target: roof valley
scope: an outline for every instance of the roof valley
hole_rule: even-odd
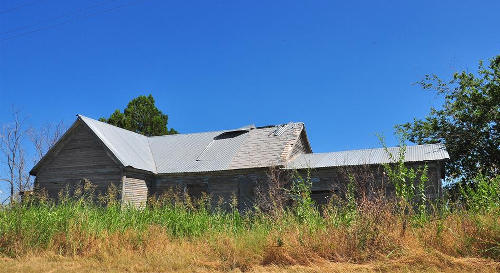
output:
[[[152,158],[154,167],[154,173],[157,174],[158,172],[157,163],[155,158],[153,154],[153,151],[151,147],[151,143],[150,139],[152,138],[148,137],[147,136],[147,141],[150,154]]]

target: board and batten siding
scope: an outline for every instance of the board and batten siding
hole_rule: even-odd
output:
[[[125,171],[123,179],[122,189],[123,203],[125,205],[136,206],[134,207],[142,208],[146,205],[148,196],[148,187],[149,179],[147,174]]]
[[[48,155],[48,157],[41,168],[37,172],[35,183],[35,188],[46,191],[49,198],[57,198],[58,193],[67,189],[70,191],[81,185],[83,179],[89,180],[95,188],[96,193],[104,194],[113,183],[117,188],[121,187],[121,168],[117,164],[109,155],[99,140],[85,125],[80,123],[73,128],[69,135],[54,147],[54,152]]]

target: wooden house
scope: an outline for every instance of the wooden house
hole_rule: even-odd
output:
[[[29,173],[35,176],[35,189],[43,189],[54,199],[61,190],[77,187],[84,179],[92,182],[98,192],[105,192],[112,184],[120,189],[120,197],[123,202],[138,206],[145,205],[148,196],[159,195],[170,189],[179,189],[193,196],[198,196],[204,192],[216,199],[229,200],[233,196],[237,197],[240,209],[246,209],[254,204],[256,186],[268,181],[268,171],[270,167],[286,170],[310,170],[313,197],[320,203],[346,181],[340,175],[342,169],[362,166],[374,169],[378,179],[384,176],[380,169],[381,164],[391,161],[385,149],[373,149],[328,153],[313,153],[303,123],[297,122],[265,127],[246,126],[237,129],[208,132],[148,137],[86,117],[78,115],[77,119],[63,136],[35,166]],[[427,164],[429,168],[429,195],[436,196],[440,194],[443,175],[443,161],[449,157],[443,145],[418,145],[408,147],[405,160],[410,164],[417,165]],[[392,147],[388,150],[395,153],[398,148]]]

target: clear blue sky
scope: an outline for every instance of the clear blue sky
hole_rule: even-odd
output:
[[[248,124],[264,125],[296,121],[305,121],[313,151],[322,152],[379,146],[375,133],[385,134],[390,145],[397,144],[392,134],[394,125],[425,115],[431,105],[439,106],[440,99],[412,84],[429,72],[446,77],[458,70],[474,70],[479,59],[488,59],[500,53],[500,1],[225,1],[95,0],[91,1],[7,0],[0,3],[0,124],[8,121],[11,104],[29,115],[32,126],[61,120],[72,123],[77,113],[95,118],[108,115],[116,109],[122,109],[130,99],[141,94],[153,94],[159,108],[169,115],[169,125],[183,133],[239,127]]]

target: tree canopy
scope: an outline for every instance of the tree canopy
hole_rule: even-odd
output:
[[[499,130],[500,110],[500,55],[490,60],[487,67],[480,61],[477,73],[473,73],[464,71],[455,73],[452,79],[447,81],[441,79],[435,75],[428,75],[419,83],[425,90],[431,90],[444,97],[444,103],[439,109],[431,108],[429,114],[423,119],[414,119],[413,122],[397,125],[397,129],[407,134],[410,141],[418,144],[431,143],[443,143],[450,155],[450,159],[446,164],[447,176],[453,179],[470,180],[480,174],[493,177],[499,174],[500,168],[500,134]]]
[[[99,120],[134,132],[148,136],[155,136],[175,134],[179,133],[173,128],[167,129],[168,120],[168,116],[158,109],[155,104],[155,100],[151,94],[147,96],[142,95],[132,99],[122,113],[118,108],[109,118],[100,118]]]

